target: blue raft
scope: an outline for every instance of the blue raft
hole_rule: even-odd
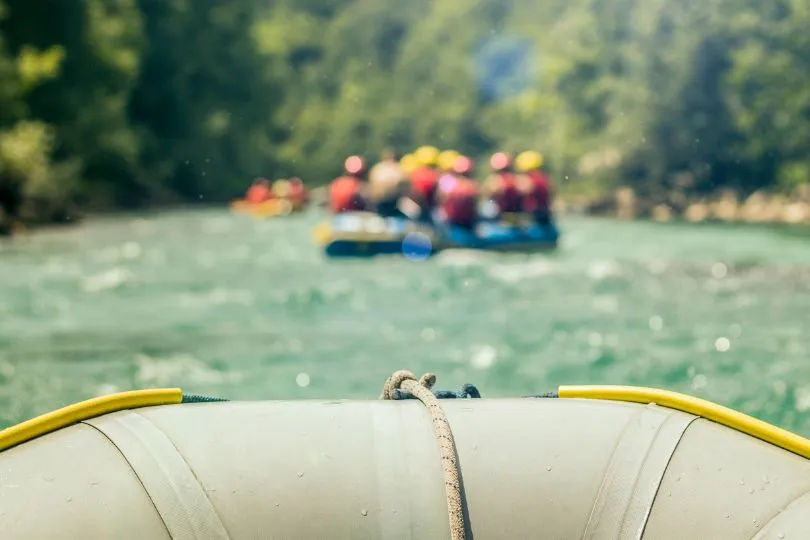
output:
[[[533,252],[553,249],[557,247],[559,232],[554,224],[540,225],[533,223],[521,216],[511,216],[510,221],[487,221],[479,223],[473,231],[458,227],[423,224],[404,218],[383,218],[373,213],[359,212],[338,215],[315,229],[316,240],[328,257],[368,257],[397,254],[412,258],[426,258],[446,249],[466,249],[513,252]]]

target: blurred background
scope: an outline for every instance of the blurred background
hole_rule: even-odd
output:
[[[597,383],[659,386],[704,397],[810,436],[810,33],[810,6],[805,0],[720,0],[702,3],[655,0],[74,0],[0,0],[0,231],[9,238],[0,239],[0,427],[95,394],[167,385],[237,399],[310,398],[375,398],[385,377],[397,369],[437,372],[442,389],[474,382],[485,396],[525,395],[549,390],[560,384]],[[389,145],[406,151],[423,144],[459,149],[472,156],[531,148],[543,152],[556,190],[562,246],[550,256],[447,253],[420,263],[395,258],[330,263],[313,244],[310,231],[323,218],[315,211],[270,221],[229,214],[227,202],[242,195],[254,177],[300,177],[311,187],[331,182],[350,153],[375,156]]]

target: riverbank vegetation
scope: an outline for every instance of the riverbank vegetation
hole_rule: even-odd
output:
[[[593,211],[617,211],[631,192],[636,216],[686,215],[688,207],[735,199],[797,202],[810,177],[810,9],[803,0],[720,0],[705,3],[638,0],[441,0],[275,0],[77,0],[70,2],[0,0],[0,198],[5,209],[27,221],[71,221],[84,210],[138,207],[184,201],[223,201],[239,194],[252,177],[296,175],[320,185],[337,173],[344,156],[357,152],[373,156],[388,144],[407,149],[424,142],[481,156],[496,149],[541,149],[558,184],[586,199],[582,206]]]

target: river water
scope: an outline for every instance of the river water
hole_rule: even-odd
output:
[[[469,381],[486,396],[516,396],[549,391],[562,384],[628,384],[663,387],[707,398],[810,436],[810,236],[806,231],[739,226],[633,223],[576,217],[562,220],[563,247],[552,255],[507,255],[461,252],[443,254],[423,263],[393,257],[371,261],[328,261],[313,245],[310,232],[321,216],[314,214],[273,221],[258,221],[216,210],[93,219],[76,228],[46,231],[0,243],[0,427],[81,399],[119,390],[169,386],[236,399],[376,398],[386,376],[398,369],[436,372],[439,388],[454,389]]]

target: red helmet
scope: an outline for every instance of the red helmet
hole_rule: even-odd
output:
[[[365,170],[365,162],[360,156],[354,155],[347,158],[344,163],[344,167],[347,174],[352,175],[357,175],[361,173]]]
[[[456,161],[453,167],[453,171],[458,174],[463,175],[467,175],[472,173],[474,169],[475,165],[472,159],[466,156],[459,156]]]
[[[502,171],[507,169],[512,166],[512,157],[508,153],[502,152],[496,152],[490,159],[490,164],[491,168],[495,171]]]

